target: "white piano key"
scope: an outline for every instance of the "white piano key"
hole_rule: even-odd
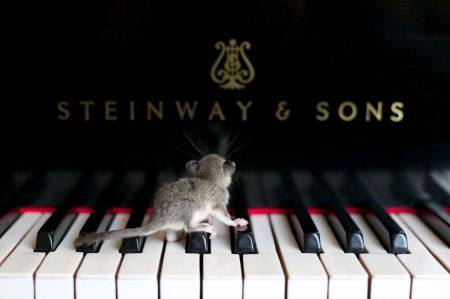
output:
[[[350,213],[350,216],[360,229],[361,230],[363,234],[365,250],[369,253],[388,253],[380,242],[377,237],[373,231],[367,223],[362,215],[355,213]]]
[[[391,214],[390,216],[400,225],[405,232],[407,237],[408,247],[408,252],[413,254],[420,253],[424,253],[429,254],[429,251],[409,228],[403,220],[399,216],[398,214]]]
[[[450,272],[450,262],[448,258],[446,258],[450,253],[450,249],[429,227],[416,215],[409,213],[401,213],[400,215],[401,219],[405,222],[409,229],[411,229],[420,241],[426,246],[429,251],[441,264],[445,268]]]
[[[282,254],[289,253],[299,253],[301,252],[296,240],[291,230],[290,226],[289,221],[286,215],[282,214],[272,214],[269,216],[274,232],[274,236],[276,240],[276,244],[279,250]]]
[[[320,214],[312,214],[311,217],[315,224],[320,234],[320,238],[322,250],[325,253],[344,253],[344,252],[333,232],[327,221],[325,216]]]
[[[116,214],[115,214],[112,222],[109,228],[108,227],[108,231],[124,229],[125,228],[127,223],[130,216],[130,213],[118,213]],[[122,239],[120,238],[116,238],[118,239],[112,239],[104,241],[99,251],[99,253],[115,253],[119,252],[122,243]]]
[[[122,256],[119,252],[121,244],[121,239],[113,239],[104,241],[98,253],[88,253],[84,259],[76,275],[76,298],[79,299],[87,298],[106,299],[116,299],[116,279],[115,279]],[[126,226],[130,213],[119,213],[114,215],[113,221],[110,226],[109,230],[123,229]]]
[[[399,254],[397,257],[411,275],[412,282],[411,287],[411,299],[427,299],[429,298],[438,299],[450,298],[450,276],[446,270],[429,254]]]
[[[193,254],[166,252],[164,258],[161,271],[160,282],[160,296],[164,299],[196,299],[200,298],[200,256],[197,254]]]
[[[142,253],[136,254],[125,254],[117,276],[117,288],[118,299],[158,298],[158,274],[164,242],[164,231],[160,231],[148,236],[147,235]]]
[[[242,299],[242,277],[240,260],[239,255],[228,253],[212,253],[203,255],[203,287],[202,292],[203,299]],[[227,290],[225,291],[217,291],[219,290]]]
[[[83,253],[77,252],[73,242],[78,235],[82,227],[91,213],[82,213],[77,216],[61,242],[54,252],[49,253],[37,271],[35,277],[35,293],[36,299],[74,299],[75,291],[74,293],[75,287],[74,277],[77,270],[83,259]]]
[[[270,218],[280,256],[279,257],[282,262],[286,275],[287,298],[300,298],[323,299],[327,298],[328,277],[317,255],[313,253],[301,253],[290,227],[288,219],[286,215],[278,214],[271,214]]]
[[[37,234],[40,229],[45,223],[51,215],[53,213],[43,213],[39,220],[33,226],[19,244],[15,249],[14,252],[34,252],[34,250],[36,243]]]
[[[385,253],[367,253],[359,255],[359,260],[369,274],[370,280],[369,298],[374,299],[394,298],[397,299],[408,299],[410,296],[410,291],[411,281],[409,273],[405,269],[394,254],[389,254]],[[363,234],[365,236],[364,231]]]
[[[260,253],[258,254],[251,254],[243,255],[244,290],[243,295],[243,299],[250,299],[254,298],[263,299],[283,299],[285,295],[285,280],[284,273],[277,254],[271,253]]]
[[[27,213],[23,213],[7,231],[3,235],[0,239],[0,265],[33,226],[41,217],[43,213],[33,212],[29,212]]]
[[[399,216],[421,241],[425,245],[429,251],[433,253],[446,252],[450,252],[450,249],[417,215],[410,213],[400,213]]]
[[[280,261],[276,252],[275,243],[272,233],[268,215],[250,215],[250,219],[254,233],[256,246],[258,254],[243,255],[244,291],[243,299],[256,298],[269,298],[271,299],[284,298],[285,290],[285,279],[283,270]]]
[[[231,250],[230,231],[228,226],[214,218],[211,224],[217,229],[217,234],[215,238],[211,240],[211,254],[207,254],[203,255],[203,270],[202,293],[203,299],[222,299],[242,298],[242,277],[240,259],[238,254],[232,254]],[[218,289],[226,289],[228,292],[217,292]]]
[[[79,236],[79,233],[81,229],[89,217],[91,213],[80,213],[76,218],[67,232],[63,239],[58,246],[55,251],[56,252],[74,252],[77,250],[76,249],[73,243],[75,239]]]
[[[118,253],[87,253],[76,275],[76,299],[89,299],[93,298],[100,299],[116,299],[116,282],[115,277],[122,258],[122,254]]]
[[[256,246],[258,253],[265,253],[276,254],[276,249],[272,234],[269,220],[268,215],[250,215],[250,220],[252,227],[254,233]]]
[[[368,275],[354,254],[350,253],[324,253],[319,255],[329,277],[328,299],[363,299],[367,298],[368,290]]]
[[[79,266],[83,258],[83,253],[72,251],[73,252],[65,251],[57,251],[48,253],[44,261],[37,271],[35,276],[36,292],[36,299],[74,299],[74,289],[75,291],[74,279],[75,273]]]
[[[11,254],[2,265],[0,268],[0,299],[34,299],[34,280],[33,275],[37,268],[45,257],[45,253],[35,252],[22,252],[18,251]]]
[[[211,225],[215,227],[217,231],[217,234],[215,238],[211,240],[211,253],[218,253],[231,254],[231,250],[230,231],[229,226],[220,221],[213,217]]]
[[[50,213],[44,213],[28,232],[11,254],[0,267],[0,288],[2,294],[5,294],[6,298],[25,298],[34,299],[34,280],[33,275],[45,257],[45,253],[34,253],[37,233],[42,226],[52,214]],[[18,284],[22,287],[17,288]]]

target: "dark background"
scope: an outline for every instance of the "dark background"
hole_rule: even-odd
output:
[[[187,141],[184,131],[213,147],[217,137],[230,133],[230,139],[237,138],[230,148],[237,151],[231,156],[242,165],[263,165],[323,163],[329,167],[362,167],[375,164],[418,163],[433,165],[447,163],[450,147],[450,1],[421,0],[357,1],[299,0],[220,1],[82,1],[51,4],[4,1],[0,2],[1,82],[0,108],[3,163],[5,167],[65,166],[78,167],[83,165],[143,167],[150,163],[177,163],[192,158],[183,151],[194,151]],[[255,80],[241,90],[222,90],[209,77],[210,70],[219,53],[213,46],[218,40],[227,43],[231,38],[252,43],[246,53],[256,72]],[[174,104],[176,100],[200,103],[194,121],[178,120]],[[337,107],[344,101],[353,101],[358,107],[358,117],[346,123],[337,117]],[[364,121],[366,101],[384,103],[383,121]],[[164,119],[148,121],[145,116],[146,101],[164,101]],[[118,101],[118,121],[105,121],[103,101]],[[399,123],[391,122],[389,107],[395,101],[404,103],[405,118]],[[219,101],[226,117],[225,121],[208,122],[207,117],[214,101]],[[292,114],[287,121],[279,121],[274,116],[279,101],[287,101]],[[330,119],[324,122],[316,121],[316,104],[321,101],[329,102]],[[57,104],[60,100],[70,103],[71,117],[65,121],[58,120]],[[84,121],[79,101],[96,101],[89,121]],[[249,102],[253,102],[246,122],[241,121],[236,101]],[[126,108],[131,100],[136,102],[136,121],[129,121]]]

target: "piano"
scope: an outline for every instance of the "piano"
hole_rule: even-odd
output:
[[[0,34],[2,41],[1,119],[2,149],[0,175],[0,299],[75,299],[178,298],[188,299],[397,298],[450,298],[450,119],[447,114],[450,109],[450,9],[446,1],[362,1],[259,0],[203,3],[131,0],[48,4],[0,2]],[[208,153],[218,153],[234,161],[237,166],[230,189],[230,215],[251,221],[245,229],[237,230],[212,219],[218,233],[214,240],[201,233],[191,233],[178,242],[166,242],[162,232],[140,238],[107,241],[76,249],[72,242],[80,234],[140,226],[148,220],[155,192],[160,186],[184,176],[186,162]]]

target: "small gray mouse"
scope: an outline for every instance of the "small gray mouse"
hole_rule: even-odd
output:
[[[180,236],[180,232],[205,232],[210,233],[210,240],[217,235],[216,229],[210,224],[201,222],[210,217],[214,217],[229,226],[244,227],[248,224],[247,220],[240,218],[232,220],[227,210],[230,195],[228,189],[231,183],[231,177],[235,171],[236,167],[234,162],[215,154],[208,154],[198,161],[192,160],[186,163],[188,177],[180,179],[174,182],[162,186],[156,193],[152,212],[148,223],[141,227],[111,231],[80,236],[74,241],[74,245],[78,247],[91,244],[97,241],[118,238],[125,238],[150,235],[160,230],[166,230],[166,240],[170,242],[177,241]]]

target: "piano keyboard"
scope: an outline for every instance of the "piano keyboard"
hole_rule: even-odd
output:
[[[450,298],[450,248],[443,235],[448,234],[448,226],[428,210],[408,207],[392,208],[380,207],[375,200],[368,199],[369,205],[362,208],[345,208],[340,203],[343,199],[337,189],[333,189],[339,199],[333,199],[333,204],[319,208],[307,200],[310,194],[326,199],[324,193],[307,193],[305,187],[311,178],[301,173],[293,174],[295,188],[299,187],[300,198],[288,183],[283,191],[295,204],[290,208],[271,207],[270,197],[282,206],[286,200],[275,192],[281,176],[263,172],[260,177],[254,173],[243,175],[244,189],[235,186],[233,197],[235,217],[244,216],[251,221],[247,231],[236,231],[213,219],[212,225],[217,228],[217,236],[208,242],[205,254],[191,253],[191,236],[177,242],[166,242],[162,232],[127,242],[120,240],[108,240],[84,252],[74,247],[73,242],[88,222],[96,223],[97,231],[121,229],[133,223],[146,223],[149,215],[142,212],[142,202],[123,200],[121,204],[131,204],[129,208],[107,206],[119,202],[112,197],[132,198],[129,194],[144,194],[148,199],[148,184],[153,186],[155,177],[136,179],[136,175],[108,175],[108,179],[100,180],[101,192],[72,183],[63,193],[61,185],[56,195],[43,190],[31,206],[9,211],[0,218],[0,298],[60,299],[69,298],[118,298],[204,299],[319,298],[341,299],[366,298]],[[92,208],[73,208],[83,190],[95,194],[96,202],[89,198]],[[27,189],[36,187],[36,180],[31,176],[31,184],[22,183],[18,193],[10,192],[10,197],[23,203]],[[54,208],[39,208],[36,204],[51,196],[65,198]],[[445,192],[450,183],[445,172],[432,175]],[[267,208],[257,208],[254,198],[264,198],[258,202],[267,204]],[[129,180],[129,188],[120,188],[118,180]],[[429,217],[442,224],[438,226],[430,225]],[[54,190],[56,180],[46,189]],[[9,200],[0,205],[11,207]],[[74,201],[70,210],[67,200]],[[241,247],[236,244],[242,241],[246,246]],[[250,181],[262,183],[253,185]]]
[[[233,254],[229,228],[213,219],[213,224],[218,230],[217,238],[211,240],[211,254],[186,254],[186,240],[166,244],[162,233],[147,236],[141,253],[129,254],[120,254],[121,240],[109,240],[104,242],[97,253],[86,253],[76,252],[73,242],[90,213],[79,213],[59,245],[53,253],[34,252],[37,233],[51,215],[47,212],[24,212],[0,239],[0,298],[60,298],[159,298],[263,298],[450,298],[450,248],[414,213],[401,212],[389,214],[406,231],[409,248],[406,254],[389,254],[363,216],[358,213],[348,213],[362,231],[364,238],[365,250],[362,254],[345,253],[328,215],[312,212],[311,216],[320,233],[322,254],[302,253],[290,222],[293,214],[276,213],[264,214],[259,209],[251,209],[255,213],[250,215],[257,250],[255,254]],[[114,213],[109,230],[126,227],[130,213]]]

